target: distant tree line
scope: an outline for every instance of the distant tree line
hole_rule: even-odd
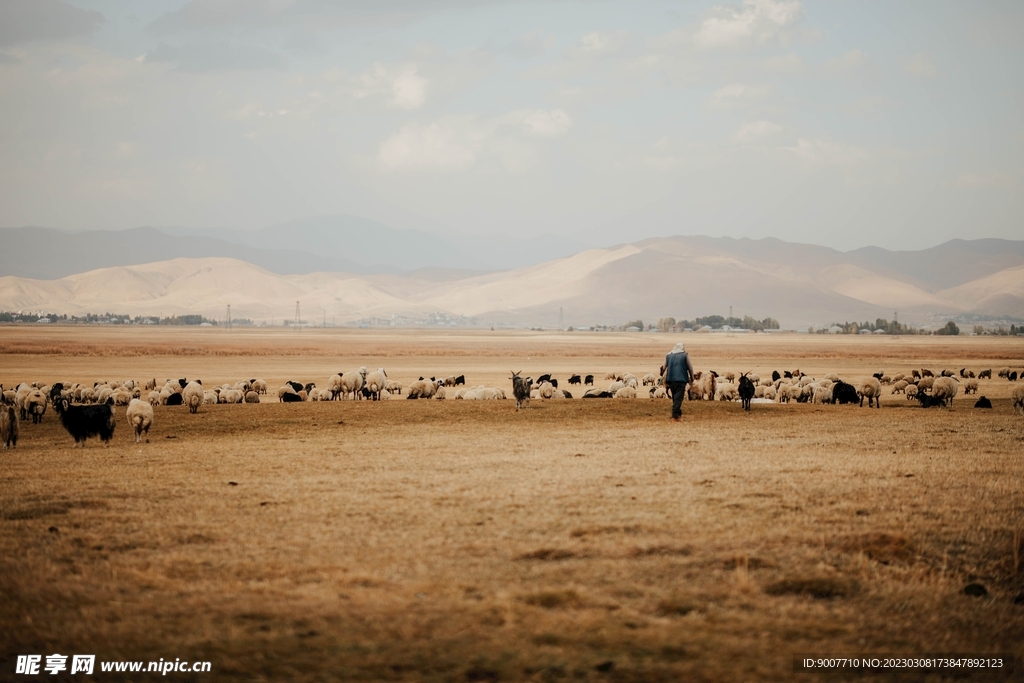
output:
[[[219,321],[196,314],[164,317],[154,316],[132,316],[125,314],[104,313],[100,314],[88,313],[80,315],[70,315],[44,314],[25,312],[0,311],[0,323],[12,323],[16,322],[29,323],[36,323],[44,319],[55,323],[78,324],[142,324],[165,325],[199,325],[205,323],[212,325],[219,325]],[[234,319],[231,324],[244,325],[251,325],[252,321],[248,319]]]
[[[656,326],[652,325],[648,329],[657,329],[663,332],[679,332],[685,330],[696,330],[706,326],[715,329],[720,329],[726,326],[736,329],[742,329],[756,331],[763,331],[769,329],[780,329],[780,324],[776,319],[769,317],[759,320],[747,315],[742,318],[734,317],[726,317],[719,315],[711,315],[690,320],[677,320],[673,317],[660,318]]]

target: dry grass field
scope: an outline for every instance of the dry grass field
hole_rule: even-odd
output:
[[[958,397],[952,409],[930,409],[887,394],[880,410],[846,406],[758,405],[748,414],[732,403],[686,403],[682,424],[671,423],[667,400],[539,401],[517,414],[512,401],[404,401],[204,406],[196,416],[181,407],[158,407],[149,444],[134,445],[121,407],[113,444],[76,450],[51,410],[41,425],[23,424],[18,448],[0,453],[0,680],[15,679],[14,654],[95,653],[99,660],[209,660],[213,673],[170,676],[166,680],[313,681],[738,681],[831,680],[826,674],[793,672],[794,653],[1010,653],[1024,659],[1024,419],[1011,412],[1009,381],[982,381],[993,410],[973,410],[974,398]],[[322,382],[337,370],[383,366],[397,379],[465,373],[468,383],[509,387],[508,374],[654,372],[676,336],[648,334],[213,330],[6,327],[0,330],[0,379],[8,389],[18,381],[201,378],[206,385],[263,376],[273,389],[287,379]],[[835,371],[845,377],[918,368],[1024,368],[1024,340],[1003,338],[842,338],[799,335],[729,337],[683,335],[697,369]],[[984,584],[987,596],[964,595],[968,583]],[[883,680],[917,680],[905,670],[879,676]],[[115,674],[97,674],[87,680],[122,680]]]

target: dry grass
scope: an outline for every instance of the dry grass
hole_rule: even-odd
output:
[[[0,653],[96,652],[100,659],[186,658],[213,662],[212,680],[534,680],[707,681],[822,679],[792,672],[792,652],[1008,652],[1024,656],[1024,606],[1013,601],[1023,588],[1024,420],[1012,414],[1001,382],[991,382],[994,410],[922,410],[897,397],[885,397],[882,410],[832,406],[756,406],[750,414],[728,404],[686,404],[683,424],[670,423],[666,401],[540,402],[516,414],[509,402],[413,401],[213,406],[192,417],[182,408],[158,408],[150,444],[132,444],[122,410],[114,445],[76,450],[49,412],[41,425],[24,424],[18,449],[0,452]],[[385,364],[404,380],[431,368],[466,371],[471,383],[502,384],[510,364],[532,371],[643,370],[663,351],[664,339],[633,358],[623,348],[636,337],[621,334],[563,356],[564,335],[497,335],[493,343],[397,334],[392,355],[386,335],[369,342],[359,334],[334,337],[343,353],[301,356],[269,343],[267,355],[154,356],[3,355],[2,379],[197,376],[223,382],[247,376],[319,378],[337,366]],[[771,340],[760,350],[744,339],[701,350],[688,340],[696,361],[730,367],[764,353],[756,367],[876,369],[870,339],[832,347],[803,346],[807,357],[790,357],[791,345]],[[899,366],[973,364],[1004,355],[1021,363],[1023,347],[964,339],[964,344],[909,345]],[[430,356],[425,351],[446,344],[480,353]],[[972,581],[985,585],[989,595],[977,599],[962,592]],[[104,329],[84,345],[113,343]],[[539,349],[541,363],[526,364]]]

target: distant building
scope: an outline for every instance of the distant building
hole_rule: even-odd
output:
[[[837,325],[835,325],[828,328],[828,333],[831,334],[840,334],[843,332],[843,328]]]

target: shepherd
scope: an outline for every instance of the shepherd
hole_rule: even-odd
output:
[[[672,412],[671,419],[679,423],[682,413],[681,405],[685,394],[686,386],[690,381],[694,372],[688,353],[686,353],[684,344],[680,341],[665,358],[665,382],[671,392],[672,400]]]

